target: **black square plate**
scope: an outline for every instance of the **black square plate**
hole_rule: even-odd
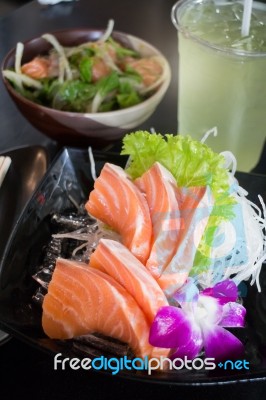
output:
[[[81,149],[65,148],[56,158],[42,180],[16,225],[7,245],[0,268],[0,328],[31,345],[54,354],[60,352],[69,356],[76,356],[75,350],[59,341],[48,339],[42,331],[41,322],[41,311],[32,301],[32,296],[36,289],[36,282],[31,278],[41,264],[44,247],[51,238],[51,216],[56,212],[61,212],[72,207],[73,203],[69,200],[69,194],[79,205],[86,200],[93,185],[93,179],[91,175],[91,166],[88,151]],[[246,358],[252,363],[249,371],[224,371],[220,370],[208,371],[186,371],[167,372],[149,376],[143,373],[128,371],[121,371],[121,377],[159,383],[169,383],[175,385],[216,385],[231,382],[266,380],[266,273],[264,268],[261,273],[261,280],[262,293],[257,293],[256,287],[250,287],[244,301],[247,308],[248,320],[247,327],[237,333],[245,343],[246,349]],[[249,198],[258,203],[257,195],[261,194],[266,201],[266,177],[262,175],[238,173],[237,177],[240,183],[249,193]],[[111,162],[121,166],[125,165],[126,159],[118,154],[105,152],[94,152],[94,156],[97,174],[101,170],[105,162]]]

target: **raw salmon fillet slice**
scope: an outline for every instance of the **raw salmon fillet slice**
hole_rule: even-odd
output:
[[[106,162],[103,168],[100,175],[95,182],[94,189],[90,194],[89,198],[85,206],[89,214],[107,224],[121,235],[122,241],[125,246],[145,265],[150,253],[150,247],[152,231],[152,225],[148,205],[144,196],[121,167]]]
[[[193,265],[196,252],[208,222],[209,217],[213,209],[214,201],[210,188],[208,187],[198,187],[180,188],[178,198],[182,221],[181,226],[180,235],[178,239],[177,249],[173,257],[161,276],[157,281],[167,296],[169,296],[182,286],[185,282]]]
[[[177,199],[177,186],[176,181],[172,174],[164,167],[159,162],[155,162],[152,167],[139,178],[135,180],[135,184],[145,193],[146,199],[149,206],[151,216],[153,232],[151,251],[149,258],[147,261],[146,266],[155,277],[158,278],[171,260],[176,251],[178,239],[180,233],[181,225],[180,211]]]
[[[50,338],[57,339],[67,339],[95,332],[121,340],[123,342],[128,343],[134,353],[138,357],[150,356],[154,357],[162,355],[162,349],[158,349],[150,345],[148,340],[149,332],[149,325],[144,314],[132,296],[118,283],[114,279],[103,272],[90,267],[84,264],[69,260],[61,259],[57,259],[56,265],[47,293],[44,298],[43,307],[42,324],[44,331]]]
[[[133,297],[147,317],[149,323],[152,323],[160,307],[168,305],[168,302],[162,290],[157,282],[143,264],[122,244],[116,241],[107,239],[101,239],[95,251],[91,256],[89,266],[96,268],[108,274],[124,287]]]

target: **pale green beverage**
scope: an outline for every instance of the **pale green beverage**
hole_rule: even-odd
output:
[[[241,30],[243,11],[243,2],[224,0],[181,0],[172,8],[172,19],[178,31],[179,71],[178,96],[178,134],[189,134],[194,138],[200,140],[207,131],[214,127],[218,129],[218,137],[209,137],[206,143],[218,152],[229,150],[237,157],[237,169],[241,171],[249,171],[253,169],[259,158],[266,135],[266,4],[254,1],[249,34],[246,38],[241,36]]]

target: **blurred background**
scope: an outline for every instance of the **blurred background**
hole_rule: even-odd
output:
[[[8,13],[32,0],[0,0],[0,16],[3,16]]]

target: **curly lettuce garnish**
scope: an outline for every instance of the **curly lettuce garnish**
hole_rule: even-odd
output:
[[[196,254],[193,267],[191,271],[191,275],[199,274],[205,271],[211,264],[211,245],[214,240],[216,230],[222,221],[227,221],[234,218],[234,214],[233,207],[236,202],[234,198],[230,193],[230,186],[228,170],[224,167],[225,161],[223,155],[216,153],[209,147],[205,144],[192,139],[190,136],[168,134],[164,135],[158,134],[152,134],[147,131],[138,131],[126,135],[123,140],[122,155],[129,155],[130,162],[126,169],[128,174],[134,179],[139,177],[153,165],[156,161],[159,162],[172,173],[179,187],[208,186],[211,188],[215,201],[214,209],[211,214],[203,237]]]

